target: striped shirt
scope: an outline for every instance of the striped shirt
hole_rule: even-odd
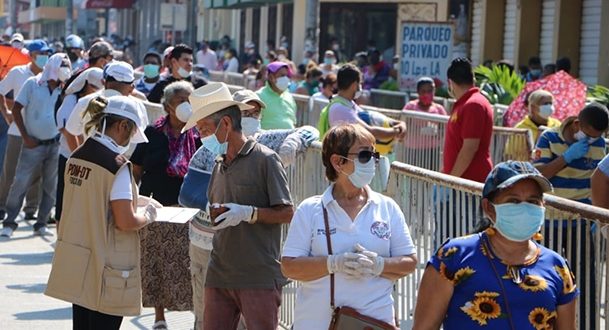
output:
[[[590,145],[590,149],[584,157],[575,160],[568,164],[554,176],[550,180],[554,188],[554,195],[588,204],[592,204],[590,198],[591,194],[590,190],[591,186],[590,179],[591,175],[605,155],[605,143],[604,139],[600,138]],[[566,127],[572,124],[576,117],[572,117],[565,120],[563,124],[559,127],[546,130],[540,137],[536,147],[536,158],[534,165],[542,165],[547,164],[559,157],[569,148],[570,144],[566,142],[563,134]]]

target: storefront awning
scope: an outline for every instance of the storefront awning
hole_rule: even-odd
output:
[[[293,1],[291,0],[204,0],[204,9],[232,9],[254,7],[259,7],[267,5],[271,5],[281,3],[288,3]]]
[[[121,9],[125,9],[132,8],[134,0],[87,0],[85,6],[86,9],[106,9],[110,8]]]

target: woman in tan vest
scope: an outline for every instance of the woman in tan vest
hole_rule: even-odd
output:
[[[50,276],[45,294],[73,304],[73,329],[119,329],[123,316],[140,314],[141,304],[140,251],[138,230],[156,219],[156,208],[154,200],[138,197],[137,188],[133,180],[131,164],[123,155],[130,143],[147,142],[136,102],[126,96],[117,96],[107,99],[99,97],[91,101],[86,112],[91,119],[85,126],[87,133],[93,129],[93,135],[71,155],[66,164],[62,220]],[[137,204],[145,206],[137,213]]]

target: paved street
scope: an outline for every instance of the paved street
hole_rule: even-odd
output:
[[[32,235],[32,228],[31,224],[22,220],[19,224],[19,228],[10,240],[0,236],[0,300],[2,304],[0,311],[0,329],[9,330],[66,329],[71,329],[71,305],[61,301],[43,295],[47,280],[51,267],[53,252],[52,244],[56,237],[43,238]],[[154,312],[152,308],[146,308],[140,317],[125,318],[121,329],[150,329],[154,320]],[[171,312],[166,314],[170,329],[192,329],[194,317],[191,312]],[[55,233],[55,226],[50,227]]]

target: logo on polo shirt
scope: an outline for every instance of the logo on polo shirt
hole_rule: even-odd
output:
[[[379,238],[384,240],[388,240],[391,236],[391,232],[387,223],[379,221],[375,221],[371,226],[370,230],[372,234]]]
[[[325,229],[317,229],[317,235],[323,235],[325,236],[326,234]],[[330,231],[330,235],[336,234],[336,228],[331,228]]]

